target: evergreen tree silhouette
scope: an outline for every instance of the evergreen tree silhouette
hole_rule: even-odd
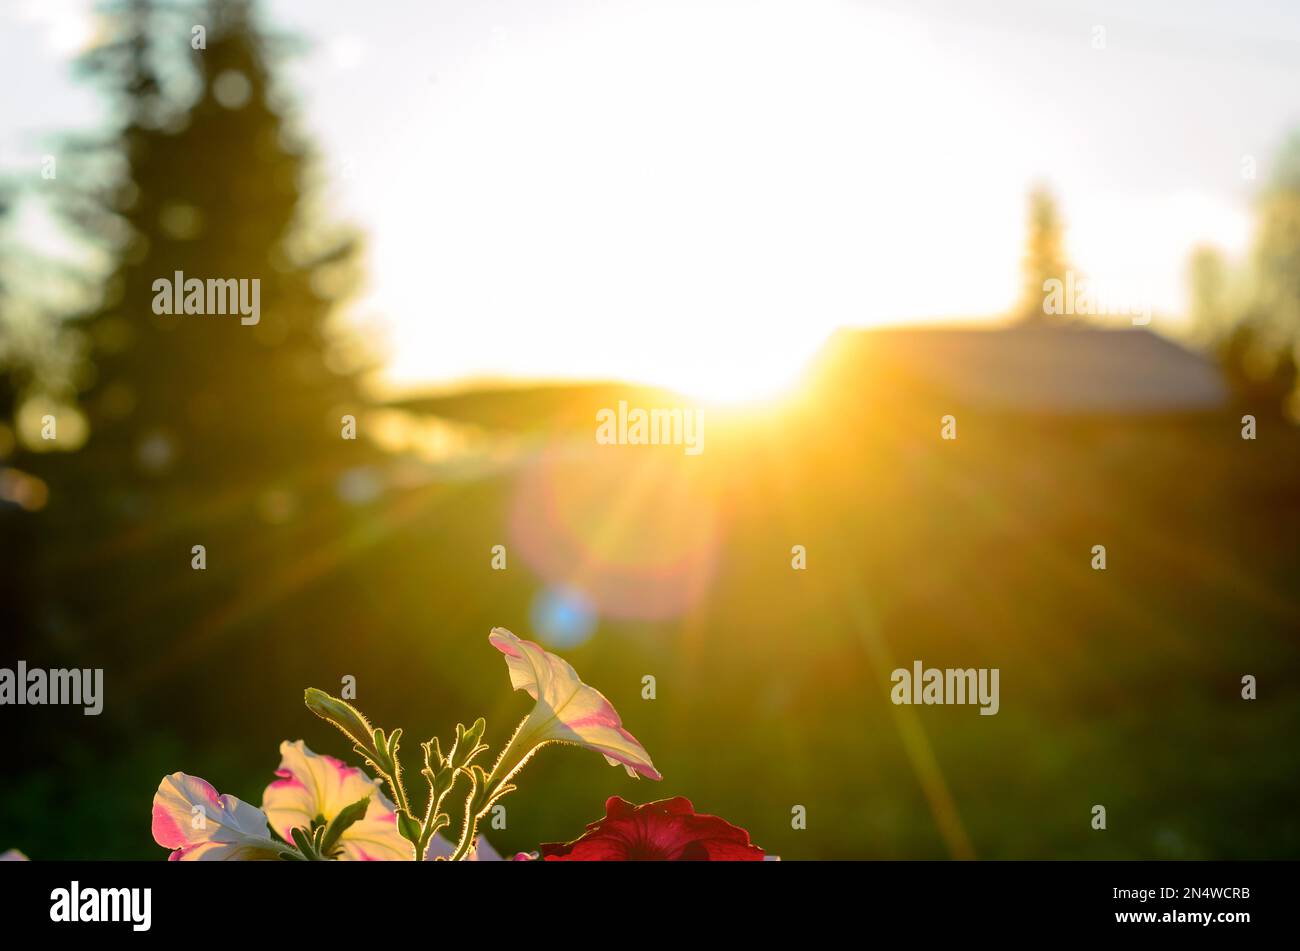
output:
[[[1293,132],[1279,152],[1272,177],[1261,196],[1252,259],[1256,284],[1256,300],[1247,318],[1238,325],[1231,342],[1235,349],[1233,364],[1251,370],[1240,374],[1255,391],[1252,396],[1257,402],[1266,400],[1285,410],[1292,418],[1300,418],[1300,291],[1300,131]]]
[[[310,189],[314,162],[279,94],[273,70],[285,43],[265,33],[245,0],[177,5],[147,0],[119,0],[101,8],[112,27],[108,41],[84,57],[80,67],[113,100],[120,125],[108,137],[71,139],[60,175],[61,211],[112,260],[99,305],[75,320],[89,358],[80,399],[90,432],[84,448],[40,460],[51,490],[44,533],[59,544],[48,569],[66,622],[61,638],[83,666],[106,666],[121,698],[104,717],[164,712],[186,702],[203,723],[202,708],[237,717],[223,691],[198,680],[229,664],[241,664],[242,689],[256,692],[265,678],[288,677],[299,645],[291,638],[267,639],[250,669],[247,643],[277,621],[266,609],[289,610],[290,597],[311,598],[292,583],[304,558],[355,530],[363,513],[339,496],[340,478],[379,457],[367,441],[341,439],[341,416],[361,416],[360,367],[340,362],[339,347],[350,343],[333,324],[337,306],[354,285],[359,243],[352,233],[327,222]],[[156,281],[186,279],[260,280],[260,320],[245,326],[239,316],[155,314]],[[195,544],[210,553],[204,571],[191,567]]]
[[[13,333],[8,323],[10,319],[8,293],[3,259],[0,257],[0,466],[17,451],[15,417],[21,386],[18,378],[20,371],[13,343]],[[8,193],[0,187],[0,237],[3,237],[10,208]],[[0,239],[0,255],[5,255],[7,248],[5,242]]]
[[[84,66],[120,103],[126,125],[106,146],[120,171],[74,207],[116,258],[101,307],[84,321],[95,379],[83,398],[91,429],[89,450],[103,471],[203,482],[216,471],[223,481],[274,473],[340,453],[339,416],[358,407],[357,374],[333,369],[331,315],[338,300],[349,291],[358,243],[351,234],[326,227],[303,189],[311,170],[311,155],[275,104],[270,67],[274,54],[243,0],[199,5],[189,19],[177,8],[160,9],[150,0],[132,0],[115,8],[120,35],[87,57]],[[250,327],[239,316],[155,315],[155,282],[179,273],[186,279],[260,281],[260,319]],[[206,30],[206,48],[194,50],[191,23]],[[195,82],[199,91],[191,103],[184,100]]]
[[[10,207],[10,192],[0,187],[0,629],[10,650],[24,652],[36,639],[36,611],[38,580],[35,572],[39,542],[35,510],[44,504],[44,485],[24,470],[28,460],[18,436],[18,410],[33,378],[29,355],[19,346],[13,326],[13,292],[7,283],[11,253],[7,226]],[[21,749],[24,741],[19,736],[13,747]]]
[[[1041,324],[1047,322],[1050,316],[1044,313],[1045,282],[1054,279],[1064,282],[1068,266],[1065,260],[1063,245],[1063,223],[1054,197],[1045,186],[1038,186],[1031,191],[1029,198],[1028,227],[1023,265],[1024,285],[1018,312],[1019,319],[1026,324]]]

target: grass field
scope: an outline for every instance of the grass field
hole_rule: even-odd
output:
[[[226,485],[227,504],[180,527],[146,519],[133,536],[130,561],[103,560],[90,584],[118,608],[95,631],[116,696],[98,722],[62,711],[23,745],[0,804],[0,842],[39,857],[162,857],[149,838],[148,802],[161,775],[180,768],[255,803],[276,765],[279,740],[302,738],[319,751],[348,755],[341,741],[301,706],[302,689],[357,677],[359,703],[379,726],[404,726],[410,738],[449,734],[455,721],[486,715],[495,750],[527,709],[485,636],[497,624],[529,637],[539,590],[581,589],[596,624],[587,640],[557,649],[612,700],[666,778],[662,784],[635,783],[588,752],[552,748],[530,763],[503,830],[488,830],[503,852],[574,837],[612,793],[640,801],[678,794],[749,829],[757,843],[786,858],[1229,858],[1294,856],[1300,840],[1293,804],[1300,767],[1300,599],[1297,595],[1300,451],[1290,430],[1243,442],[1231,413],[1193,419],[986,418],[962,411],[958,440],[940,441],[937,416],[824,405],[760,419],[718,418],[699,458],[669,447],[593,447],[589,433],[565,425],[479,438],[480,465],[380,462],[367,498],[342,505],[324,475],[300,482],[293,516],[268,524],[259,486]],[[889,671],[917,660],[936,667],[999,667],[1000,713],[981,717],[973,706],[893,706]],[[191,573],[183,553],[195,530],[209,538],[210,570]],[[1258,677],[1259,699],[1240,699],[1242,675]],[[1107,570],[1091,569],[1092,545],[1107,546]],[[510,553],[506,571],[490,568],[494,544]],[[1106,831],[1090,828],[1095,804],[1107,807]],[[807,569],[791,569],[793,545],[806,546]],[[793,807],[806,808],[807,829],[791,828]],[[655,677],[656,699],[641,699],[644,676]],[[30,802],[59,803],[34,815]]]

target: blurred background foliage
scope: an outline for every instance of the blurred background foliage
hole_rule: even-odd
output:
[[[360,277],[360,238],[316,202],[317,161],[295,125],[292,97],[275,79],[293,40],[265,34],[242,2],[183,5],[123,0],[106,7],[118,31],[80,64],[117,109],[113,135],[67,137],[59,209],[102,266],[57,279],[86,290],[76,308],[49,304],[43,263],[9,230],[0,242],[0,621],[7,665],[105,667],[106,706],[99,718],[75,708],[4,709],[7,756],[0,783],[0,844],[39,858],[162,858],[149,833],[149,801],[162,775],[181,769],[255,804],[276,765],[279,740],[303,737],[315,750],[348,756],[341,742],[301,706],[302,689],[356,677],[359,704],[378,726],[404,726],[410,745],[484,714],[496,750],[527,709],[485,636],[497,624],[547,641],[611,699],[667,779],[639,785],[588,753],[556,749],[533,760],[493,842],[503,852],[576,836],[612,793],[639,801],[678,794],[751,830],[757,844],[788,858],[1227,858],[1295,856],[1299,710],[1300,448],[1284,417],[1293,408],[1300,283],[1300,139],[1260,198],[1257,253],[1241,263],[1204,248],[1188,265],[1198,337],[1236,386],[1237,403],[1212,417],[1105,420],[963,416],[960,441],[940,444],[929,408],[877,388],[817,390],[771,413],[710,417],[707,453],[697,458],[591,446],[591,407],[661,395],[624,387],[509,389],[379,406],[361,383],[375,359],[337,316]],[[1002,712],[982,718],[971,707],[898,708],[888,703],[889,671],[921,657],[929,667],[972,665],[1002,668]],[[154,317],[152,280],[176,272],[262,279],[261,324]],[[1025,278],[1032,286],[1065,267],[1051,194],[1033,193]],[[210,24],[202,56],[156,41],[196,21]],[[1268,422],[1259,442],[1236,439],[1242,406]],[[31,434],[45,411],[59,419],[59,452]],[[1109,571],[1088,570],[1089,547],[1105,539]],[[1240,674],[1259,675],[1260,700],[1240,700]],[[355,414],[363,439],[339,439],[341,415]],[[1109,830],[1088,828],[1093,803],[1107,805]],[[791,544],[807,546],[808,571],[790,570]],[[207,546],[207,570],[190,570],[193,544]],[[490,570],[496,544],[507,546],[508,570]],[[791,829],[793,806],[807,808],[807,830]],[[642,700],[643,676],[656,677],[657,699]]]

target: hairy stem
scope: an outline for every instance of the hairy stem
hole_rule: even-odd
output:
[[[510,740],[498,758],[487,778],[485,786],[489,789],[495,789],[509,780],[521,767],[532,751],[530,738],[538,732],[534,729],[526,729],[531,716],[520,722]]]
[[[476,837],[478,817],[472,814],[472,807],[467,803],[466,825],[456,849],[448,861],[459,861],[463,860],[471,848]]]

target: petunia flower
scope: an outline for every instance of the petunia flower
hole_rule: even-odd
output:
[[[269,835],[266,815],[259,809],[231,795],[220,795],[206,780],[177,771],[162,780],[153,800],[152,815],[152,834],[159,845],[172,850],[169,861],[217,860],[274,860],[285,847],[275,842]]]
[[[606,802],[606,817],[588,825],[583,835],[569,843],[544,843],[541,847],[542,858],[547,861],[762,861],[766,857],[763,850],[751,844],[748,832],[716,816],[695,813],[692,803],[682,796],[636,806],[616,796]]]
[[[274,830],[287,841],[291,841],[291,830],[296,827],[311,828],[315,820],[331,821],[343,809],[367,796],[371,797],[365,815],[342,832],[338,843],[342,859],[392,861],[411,859],[412,845],[397,831],[395,807],[378,787],[379,781],[331,756],[315,754],[300,741],[280,743],[281,761],[275,779],[263,793],[262,806]]]
[[[578,745],[600,752],[611,765],[623,765],[631,777],[640,775],[656,780],[661,779],[644,747],[623,727],[617,711],[599,691],[583,683],[571,665],[532,642],[523,640],[504,628],[494,628],[489,635],[490,643],[505,655],[513,688],[527,691],[536,701],[536,705],[510,743],[523,754],[517,764],[511,763],[511,772],[517,769],[537,746],[551,741]]]
[[[278,778],[265,789],[262,805],[273,829],[288,841],[293,827],[310,827],[317,818],[328,823],[344,808],[369,795],[371,799],[364,817],[345,829],[339,840],[342,860],[373,861],[411,861],[412,845],[397,831],[395,806],[381,790],[379,781],[331,756],[314,753],[300,740],[280,743],[281,763],[276,772]],[[426,858],[449,857],[454,851],[454,844],[436,835],[427,846]],[[500,856],[480,836],[476,850],[467,858],[480,861],[500,860]]]

